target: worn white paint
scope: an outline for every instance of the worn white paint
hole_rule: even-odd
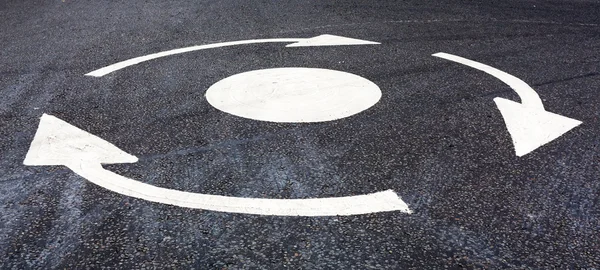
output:
[[[207,49],[240,45],[248,44],[269,43],[287,43],[294,42],[286,47],[322,46],[360,45],[378,44],[380,43],[355,39],[332,35],[322,35],[311,38],[287,38],[265,39],[257,39],[225,42],[202,45],[187,47],[160,52],[137,57],[123,61],[95,70],[86,74],[87,76],[100,77],[118,70],[143,62],[167,56],[189,52]]]
[[[40,121],[39,125],[29,150],[24,161],[24,165],[39,166],[63,165],[68,166],[75,165],[82,162],[93,162],[105,164],[120,163],[134,163],[138,161],[136,157],[125,152],[108,142],[63,121],[51,115],[43,114]]]
[[[495,98],[494,100],[504,119],[505,123],[513,141],[515,152],[517,156],[523,156],[552,141],[582,123],[581,121],[576,120],[546,111],[537,93],[526,83],[514,76],[490,66],[457,56],[445,53],[437,53],[432,55],[434,56],[460,63],[485,72],[499,79],[511,87],[520,97],[521,103],[516,102],[502,98]]]
[[[82,177],[102,187],[120,194],[150,201],[184,207],[224,212],[265,215],[292,216],[319,216],[354,215],[388,211],[401,211],[407,213],[412,213],[407,205],[391,190],[364,195],[328,198],[294,199],[277,199],[243,198],[193,193],[158,187],[137,181],[114,173],[103,168],[100,164],[123,163],[137,162],[137,158],[123,151],[102,139],[69,124],[53,116],[44,114],[41,119],[39,127],[23,164],[32,166],[51,165],[62,165],[66,166]]]
[[[274,122],[319,122],[335,120],[353,115],[369,108],[378,102],[381,97],[381,92],[378,86],[365,78],[350,73],[326,69],[310,68],[298,68],[279,68],[256,70],[237,74],[217,82],[207,90],[206,97],[209,103],[216,108],[234,115],[250,119]]]

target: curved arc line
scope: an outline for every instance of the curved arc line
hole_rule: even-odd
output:
[[[183,207],[233,213],[286,216],[320,216],[353,215],[381,212],[394,211],[398,210],[407,213],[413,213],[406,204],[391,190],[362,195],[341,197],[298,199],[276,199],[254,198],[244,198],[188,192],[158,187],[125,177],[105,169],[98,163],[80,161],[66,166],[78,175],[99,186],[120,194],[149,201]]]
[[[526,107],[544,110],[544,107],[542,101],[537,93],[526,83],[520,79],[503,71],[487,65],[471,60],[462,57],[440,52],[432,55],[441,58],[455,62],[480,70],[493,76],[500,80],[512,88],[517,93],[521,100],[521,104]]]
[[[201,50],[215,48],[247,44],[268,43],[277,43],[298,42],[304,40],[304,38],[279,38],[275,39],[261,39],[245,40],[225,42],[194,46],[170,50],[137,57],[122,61],[87,73],[86,76],[101,77],[118,70],[143,62],[167,56]]]

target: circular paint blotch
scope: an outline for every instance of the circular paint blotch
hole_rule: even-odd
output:
[[[293,123],[304,122],[321,122],[339,119],[351,116],[369,108],[378,102],[381,97],[381,92],[378,86],[365,78],[350,73],[326,69],[310,68],[274,68],[246,72],[237,74],[224,79],[212,85],[206,92],[206,98],[211,105],[220,110],[234,115],[249,119],[273,122]]]

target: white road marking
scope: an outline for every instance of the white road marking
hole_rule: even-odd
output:
[[[406,213],[412,213],[405,202],[400,199],[394,191],[390,190],[369,194],[355,196],[326,198],[296,199],[271,199],[231,197],[187,192],[158,187],[144,183],[125,177],[104,169],[100,164],[127,163],[137,162],[137,158],[123,151],[106,141],[67,123],[53,116],[44,114],[41,118],[38,129],[23,164],[33,166],[56,165],[63,165],[69,168],[82,177],[102,187],[120,194],[149,201],[191,208],[234,213],[286,216],[319,216],[354,215],[390,211],[400,211]]]
[[[86,74],[87,76],[100,77],[118,70],[143,62],[167,56],[189,52],[207,49],[231,46],[248,44],[269,43],[285,43],[294,42],[286,47],[324,46],[360,45],[365,45],[380,44],[376,42],[355,39],[332,35],[321,35],[310,38],[287,38],[265,39],[257,39],[225,42],[210,44],[187,47],[160,52],[134,58],[123,61],[95,70]]]
[[[487,65],[454,55],[440,52],[432,55],[434,56],[456,62],[485,72],[499,79],[503,82],[508,85],[518,94],[521,99],[521,103],[523,106],[540,109],[544,109],[542,102],[537,93],[528,84],[516,77],[507,73]]]
[[[381,43],[369,41],[338,36],[325,34],[318,36],[312,38],[304,39],[295,43],[290,44],[285,47],[300,47],[321,46],[328,46],[351,45],[376,45]]]
[[[525,106],[516,102],[502,98],[496,97],[494,100],[504,119],[505,123],[513,141],[516,155],[520,157],[525,155],[546,144],[556,139],[565,133],[581,124],[583,122],[573,119],[550,112]]]
[[[515,152],[518,157],[523,156],[548,143],[554,140],[583,122],[577,120],[549,112],[545,110],[541,100],[536,92],[526,83],[514,76],[490,66],[457,56],[441,52],[432,55],[434,56],[466,65],[485,72],[499,79],[508,85],[518,94],[521,99],[521,103],[497,97],[494,100],[504,119],[505,123],[513,141]]]
[[[238,116],[250,119],[274,122],[306,122],[319,122],[335,120],[356,114],[369,108],[378,102],[381,97],[381,92],[378,86],[365,78],[349,73],[327,69],[307,68],[273,68],[240,73],[224,79],[212,85],[206,92],[206,98],[211,105],[220,110]]]

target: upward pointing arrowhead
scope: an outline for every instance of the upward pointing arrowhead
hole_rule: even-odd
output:
[[[508,130],[512,138],[515,149],[516,155],[520,157],[527,154],[541,146],[552,141],[582,123],[583,122],[577,120],[549,112],[542,109],[527,107],[519,103],[509,100],[501,98],[495,98],[494,100],[503,117]]]
[[[78,128],[60,119],[50,115],[43,114],[37,131],[32,142],[29,150],[23,163],[26,165],[36,166],[51,165],[76,165],[82,161],[102,163],[103,164],[126,163],[132,163],[137,162],[138,158],[121,150],[112,144],[100,138]]]
[[[325,34],[311,38],[308,38],[298,42],[286,45],[286,47],[300,47],[321,46],[329,46],[352,45],[370,45],[379,44],[381,43],[369,41],[339,36]]]

